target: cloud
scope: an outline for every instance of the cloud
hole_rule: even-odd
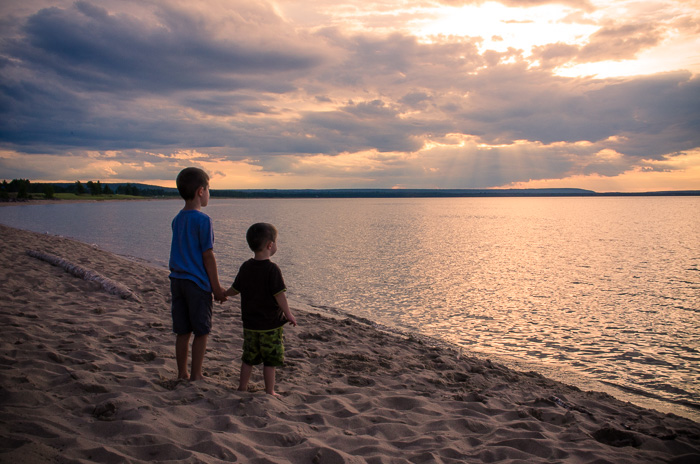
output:
[[[621,134],[633,139],[625,149],[632,155],[655,157],[669,152],[691,148],[700,144],[700,134],[692,129],[697,123],[700,104],[699,79],[686,72],[672,73],[642,78],[623,80],[580,81],[576,79],[548,77],[519,65],[496,67],[482,73],[474,79],[475,92],[467,105],[455,114],[465,123],[461,130],[480,135],[487,141],[500,143],[523,139],[552,143],[558,141],[576,142],[582,140],[596,142]],[[634,139],[643,139],[646,146],[639,145]]]
[[[22,28],[23,37],[5,41],[2,66],[3,82],[0,100],[7,123],[1,128],[2,140],[22,146],[28,151],[50,152],[60,148],[85,145],[99,149],[187,145],[223,146],[237,131],[224,129],[225,124],[206,122],[187,112],[192,109],[211,115],[274,113],[275,109],[265,104],[267,93],[280,94],[294,90],[293,81],[324,60],[315,47],[306,45],[289,30],[286,36],[296,39],[277,44],[255,27],[263,21],[267,29],[284,26],[271,9],[260,9],[258,22],[245,22],[238,16],[230,17],[226,24],[234,33],[220,39],[207,32],[215,25],[198,16],[190,16],[165,4],[155,14],[157,21],[141,19],[125,14],[114,14],[87,2],[79,2],[68,8],[44,8],[30,16]],[[246,90],[250,95],[234,94],[239,90]]]
[[[663,31],[653,24],[626,24],[603,27],[593,34],[585,45],[579,46],[560,42],[534,47],[532,51],[532,57],[540,61],[545,68],[552,68],[568,62],[584,63],[597,62],[611,60],[616,61],[634,59],[640,52],[658,45],[663,39]]]
[[[640,51],[657,45],[663,38],[662,33],[652,24],[626,24],[602,28],[590,37],[588,44],[581,48],[578,54],[578,60],[583,62],[630,59],[635,57]]]
[[[545,5],[566,5],[580,10],[589,11],[593,10],[594,8],[590,1],[586,0],[496,0],[502,4],[511,7],[518,7],[523,8],[540,6]],[[440,3],[452,6],[458,6],[478,4],[477,5],[484,3],[487,0],[439,0]]]
[[[669,191],[687,189],[697,189],[697,185],[700,185],[700,150],[694,150],[689,152],[666,157],[663,161],[650,161],[641,165],[632,166],[627,170],[612,177],[595,173],[589,174],[576,174],[560,179],[541,179],[512,183],[507,187],[518,188],[561,188],[570,187],[574,188],[587,185],[589,189],[601,192],[634,192]]]
[[[568,77],[556,74],[559,69],[583,63],[633,60],[673,39],[675,33],[699,34],[694,14],[665,9],[662,16],[646,11],[620,21],[595,11],[590,1],[528,1],[526,7],[557,6],[551,20],[596,26],[575,40],[553,39],[528,51],[517,47],[488,49],[488,37],[437,35],[427,40],[411,33],[411,23],[427,12],[424,2],[255,2],[233,1],[191,2],[174,0],[82,2],[24,3],[13,9],[4,4],[7,28],[0,32],[0,142],[2,175],[48,179],[51,175],[72,179],[80,172],[109,179],[169,179],[184,162],[198,163],[220,173],[219,179],[249,185],[272,182],[303,187],[305,181],[327,186],[485,187],[576,176],[615,176],[643,167],[649,169],[700,146],[700,81],[695,69],[620,78]],[[488,34],[506,43],[511,38],[506,30]],[[499,21],[505,27],[533,26],[520,22]],[[236,169],[255,179],[245,183]],[[442,2],[455,6],[480,2]]]
[[[157,14],[159,23],[144,20],[125,14],[110,14],[107,10],[81,0],[70,9],[46,8],[29,17],[23,29],[25,39],[15,43],[12,51],[16,58],[40,71],[53,73],[82,88],[114,92],[137,89],[142,92],[167,93],[174,90],[211,88],[231,90],[246,88],[275,92],[289,91],[290,86],[264,77],[270,73],[297,73],[306,71],[320,60],[309,48],[290,42],[275,44],[260,40],[260,33],[246,23],[244,28],[234,17],[227,26],[233,33],[222,40],[209,33],[210,25],[180,11],[163,6]],[[278,22],[272,12],[268,10],[270,23]]]

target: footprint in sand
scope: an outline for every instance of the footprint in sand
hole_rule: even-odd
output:
[[[129,355],[129,359],[135,362],[149,362],[155,360],[157,356],[154,352],[142,352],[140,353],[133,353]]]
[[[108,421],[114,420],[114,416],[116,415],[117,409],[116,405],[112,402],[106,402],[95,407],[93,411],[93,416],[99,420]]]

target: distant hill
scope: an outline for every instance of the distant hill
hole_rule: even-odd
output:
[[[611,196],[700,196],[700,190],[671,191],[639,192],[630,193],[622,192],[613,192],[599,193],[591,190],[572,188],[545,188],[543,189],[212,189],[210,194],[214,197],[225,198],[439,198],[462,197],[588,197]],[[139,189],[137,195],[151,197],[178,197],[178,190],[174,188],[138,183],[102,183],[102,187],[109,186],[112,192],[127,189]],[[60,189],[72,189],[76,183],[32,183],[33,187],[39,191],[41,186],[50,184]]]
[[[232,190],[211,190],[211,195],[215,197],[238,198],[418,198],[461,197],[585,197],[608,196],[700,196],[700,190],[690,191],[675,191],[632,193],[600,193],[590,190],[570,188],[556,189],[549,189],[254,189]]]
[[[424,198],[447,197],[506,197],[529,196],[593,196],[597,194],[593,191],[580,189],[263,189],[247,190],[211,190],[212,196],[221,197],[244,198]]]

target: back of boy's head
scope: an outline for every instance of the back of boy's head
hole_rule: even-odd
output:
[[[277,238],[277,230],[272,224],[266,223],[256,223],[249,227],[246,235],[246,239],[250,248],[253,252],[260,251],[270,242],[275,242]]]
[[[195,197],[197,190],[201,187],[206,187],[209,183],[209,176],[202,169],[194,167],[189,167],[182,170],[178,175],[176,181],[177,188],[181,196],[185,200],[191,200]]]

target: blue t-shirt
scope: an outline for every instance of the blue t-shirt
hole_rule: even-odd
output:
[[[171,272],[169,277],[191,280],[204,290],[210,292],[212,291],[211,284],[203,262],[203,252],[213,248],[214,239],[213,226],[211,218],[198,210],[181,210],[172,222],[172,240],[169,267]]]

